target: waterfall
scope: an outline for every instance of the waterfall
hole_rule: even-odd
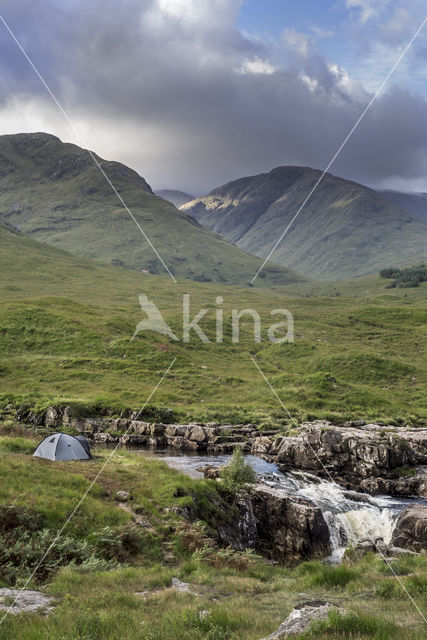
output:
[[[364,539],[375,540],[381,537],[387,545],[390,541],[395,524],[400,513],[410,501],[393,498],[386,496],[372,496],[344,489],[335,482],[322,480],[310,474],[299,472],[295,474],[269,474],[263,479],[271,485],[279,486],[294,495],[306,498],[315,504],[321,509],[330,533],[331,547],[332,551],[329,561],[334,562],[340,562],[347,546],[354,545]]]
[[[256,472],[259,482],[281,489],[291,496],[298,496],[309,500],[320,508],[329,529],[332,553],[328,560],[332,563],[340,562],[347,547],[355,545],[363,539],[375,540],[381,537],[387,545],[390,541],[395,524],[402,510],[414,501],[409,498],[399,498],[387,496],[372,496],[345,489],[333,481],[327,481],[307,472],[301,471],[282,473],[275,464],[252,455],[246,455],[245,460],[250,463]],[[187,473],[194,478],[204,477],[197,469],[201,464],[217,465],[225,465],[231,456],[225,454],[219,455],[202,454],[198,452],[173,452],[169,449],[163,452],[156,450],[156,456],[160,456],[171,466]]]

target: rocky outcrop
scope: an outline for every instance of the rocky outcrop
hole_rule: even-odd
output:
[[[373,494],[383,494],[407,496],[427,496],[427,429],[366,424],[361,419],[336,426],[326,421],[303,422],[294,436],[281,435],[278,430],[265,431],[253,424],[227,425],[190,423],[186,424],[152,423],[140,420],[138,413],[127,410],[122,412],[121,417],[106,415],[94,417],[82,417],[71,406],[63,408],[50,406],[42,417],[30,411],[17,411],[16,418],[38,425],[42,420],[48,428],[57,430],[63,425],[73,428],[96,442],[105,443],[119,443],[127,446],[158,447],[168,447],[217,453],[232,453],[238,446],[246,453],[261,456],[278,464],[286,471],[290,469],[300,469],[312,472],[324,477],[331,477],[343,486]]]
[[[229,522],[216,524],[220,542],[237,550],[252,548],[265,557],[282,563],[293,564],[301,560],[326,556],[331,553],[330,532],[320,508],[307,499],[295,496],[282,489],[260,482],[247,489],[239,492],[233,497],[230,505],[235,515]],[[209,479],[219,479],[222,467],[208,465],[197,468]]]
[[[218,523],[217,528],[219,539],[224,546],[231,546],[234,550],[241,551],[248,549],[252,549],[256,547],[258,538],[257,525],[250,496],[245,492],[242,491],[235,496],[232,504],[233,510],[236,515],[228,523]]]
[[[407,495],[427,495],[426,489],[427,485],[424,472],[420,470],[416,478],[398,476],[402,467],[427,464],[427,430],[390,427],[382,427],[374,424],[353,426],[336,426],[324,421],[317,421],[312,423],[302,423],[299,435],[291,437],[279,436],[274,442],[269,452],[276,462],[285,469],[302,469],[315,472],[324,477],[331,476],[341,484],[350,488],[361,488],[370,493],[391,493]],[[377,478],[389,481],[374,483]]]
[[[294,563],[301,560],[329,555],[331,551],[329,530],[320,508],[304,498],[291,496],[282,490],[264,485],[257,485],[251,492],[251,501],[256,524],[256,549],[263,555],[279,562]]]
[[[346,612],[333,603],[317,600],[307,602],[302,603],[294,608],[286,619],[275,632],[261,640],[280,640],[284,638],[301,634],[308,630],[313,621],[326,619],[333,609],[342,615]]]
[[[167,446],[179,449],[188,449],[224,453],[230,453],[239,446],[246,453],[267,454],[278,431],[263,431],[254,424],[234,425],[219,425],[215,423],[201,424],[197,423],[179,424],[153,423],[139,420],[137,412],[124,412],[128,415],[119,418],[110,416],[88,417],[81,417],[70,407],[61,408],[55,407],[48,407],[45,416],[45,426],[56,429],[62,425],[73,428],[96,442],[107,443],[119,443],[129,446],[144,446],[163,447]]]
[[[392,545],[417,552],[423,551],[427,551],[427,505],[415,504],[408,507],[403,511],[398,520],[392,536]]]

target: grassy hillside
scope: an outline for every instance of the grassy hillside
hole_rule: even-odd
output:
[[[1,405],[26,403],[39,408],[54,402],[82,404],[96,410],[102,407],[141,407],[175,355],[178,360],[147,408],[148,415],[164,418],[166,414],[173,419],[208,419],[237,422],[251,419],[263,424],[288,423],[287,417],[261,379],[249,356],[253,353],[288,408],[297,419],[323,417],[337,421],[350,418],[420,422],[425,416],[425,342],[427,313],[425,303],[426,282],[415,289],[385,289],[386,281],[376,276],[335,285],[303,283],[263,291],[180,281],[174,286],[168,277],[153,276],[79,259],[0,227],[0,375]],[[216,296],[224,297],[224,344],[204,344],[195,336],[188,345],[148,331],[131,340],[136,324],[145,317],[138,304],[138,294],[145,293],[158,307],[175,332],[182,335],[182,292],[191,293],[191,318],[203,307],[210,312],[200,323],[210,337],[214,339]],[[294,314],[295,342],[274,345],[266,339],[267,327],[273,323],[270,310],[286,307]],[[254,308],[262,316],[263,342],[255,344],[251,320],[246,318],[238,345],[230,342],[230,318],[232,309]]]
[[[327,174],[311,197],[274,253],[271,260],[319,280],[337,280],[370,274],[390,265],[403,266],[419,261],[427,254],[426,236],[427,224],[417,216],[401,209],[376,192],[362,185]],[[243,178],[214,189],[211,193],[184,205],[181,210],[190,214],[199,222],[244,249],[265,258],[296,213],[322,172],[305,167],[277,167],[269,173]]]
[[[218,497],[218,483],[191,480],[157,460],[134,453],[119,450],[108,464],[70,523],[54,544],[29,587],[41,589],[53,598],[54,610],[49,615],[33,614],[9,615],[0,626],[1,640],[140,640],[259,640],[275,630],[295,605],[304,600],[321,599],[336,603],[347,611],[346,615],[332,617],[306,634],[304,640],[381,640],[422,640],[424,631],[422,621],[400,586],[380,558],[369,554],[360,561],[349,558],[343,566],[329,567],[318,561],[305,562],[293,569],[269,564],[249,554],[206,547],[211,541],[208,523],[213,517],[224,518],[225,514],[215,511],[211,498]],[[0,478],[1,514],[0,531],[2,560],[7,553],[8,563],[1,562],[0,585],[23,585],[66,519],[111,452],[99,448],[92,463],[54,463],[29,456],[37,440],[23,437],[15,427],[13,435],[5,436],[8,427],[3,425],[0,438]],[[426,612],[425,585],[426,557],[402,557],[392,565],[406,588],[421,609]],[[131,515],[120,508],[113,498],[117,489],[131,492],[131,507],[146,521],[146,528],[133,526]],[[201,522],[189,526],[177,513],[177,508],[188,507],[197,509]],[[173,576],[190,584],[194,593],[181,593],[170,587]]]
[[[386,190],[381,192],[387,199],[409,212],[415,213],[427,220],[427,193],[409,193],[392,190]]]
[[[150,273],[166,273],[162,265],[86,150],[71,144],[64,144],[56,137],[43,133],[0,136],[0,219],[15,226],[35,239],[85,257]],[[259,259],[248,254],[203,228],[190,217],[180,212],[170,203],[155,195],[147,183],[134,171],[119,162],[107,162],[98,157],[98,161],[173,274],[180,277],[203,281],[246,284],[260,263]],[[273,265],[268,269],[262,286],[301,280],[301,277]]]

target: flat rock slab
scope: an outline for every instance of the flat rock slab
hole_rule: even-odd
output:
[[[261,640],[280,640],[292,636],[298,635],[308,630],[312,622],[318,620],[326,619],[330,611],[334,609],[343,614],[345,613],[344,610],[331,603],[318,601],[304,603],[295,607],[286,619],[275,632]]]
[[[52,600],[53,599],[37,591],[4,588],[0,588],[0,610],[15,614],[25,612],[33,612],[42,609],[46,612],[54,609],[51,605]]]

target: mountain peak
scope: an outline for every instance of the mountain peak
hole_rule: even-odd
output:
[[[424,258],[427,252],[424,239],[427,231],[427,227],[423,220],[394,204],[383,195],[365,186],[327,173],[296,218],[294,217],[322,174],[321,170],[292,165],[277,167],[266,173],[240,178],[214,189],[207,195],[186,204],[180,209],[193,216],[200,224],[262,258],[268,255],[282,232],[292,223],[286,236],[280,243],[272,256],[272,260],[316,279],[340,279],[369,274],[391,265],[403,266]]]

